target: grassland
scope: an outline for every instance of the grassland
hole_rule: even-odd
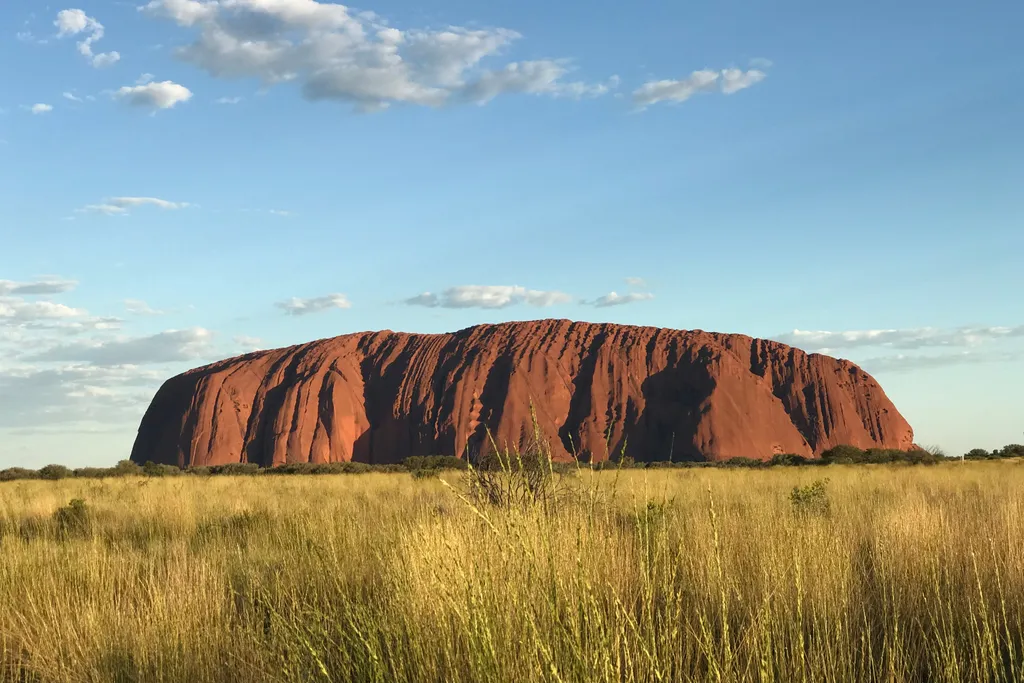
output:
[[[1024,681],[1024,465],[1008,460],[931,466],[840,466],[759,470],[664,470],[582,473],[563,482],[569,493],[553,508],[527,505],[505,510],[466,499],[462,472],[417,479],[405,474],[271,477],[185,477],[11,482],[0,484],[0,681],[434,681],[716,681]],[[810,489],[794,505],[791,489],[827,477],[823,496]]]

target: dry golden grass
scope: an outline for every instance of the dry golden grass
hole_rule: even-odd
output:
[[[1024,681],[1024,466],[1015,462],[983,462],[930,467],[840,466],[759,470],[664,470],[581,473],[554,515],[529,506],[510,510],[476,507],[461,497],[461,473],[417,480],[400,474],[27,481],[0,484],[0,681],[509,681],[803,681]],[[789,500],[791,489],[827,476],[830,514],[800,514]],[[87,514],[56,519],[53,513],[76,497],[86,500]]]

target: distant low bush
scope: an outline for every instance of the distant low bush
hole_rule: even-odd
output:
[[[722,467],[739,467],[756,468],[763,467],[766,465],[765,461],[747,457],[733,457],[715,464]]]
[[[73,470],[63,465],[51,464],[38,470],[16,467],[0,470],[0,482],[36,479],[55,480],[70,478],[94,479],[127,476],[163,477],[184,474],[195,476],[247,476],[269,474],[287,475],[291,474],[318,475],[463,470],[469,468],[469,462],[454,455],[409,456],[400,464],[370,464],[358,462],[311,463],[290,463],[262,469],[257,463],[237,463],[181,469],[175,466],[148,462],[143,466],[129,460],[122,460],[113,467],[81,467]],[[947,457],[939,448],[903,450],[874,448],[864,449],[848,445],[839,445],[825,451],[818,459],[790,453],[773,455],[767,460],[751,457],[736,457],[721,461],[635,461],[633,457],[618,453],[615,459],[591,463],[582,461],[545,462],[543,469],[562,475],[572,475],[579,469],[603,470],[626,469],[738,468],[795,467],[840,464],[892,464],[931,465],[956,459]],[[499,471],[507,468],[537,470],[539,462],[529,461],[538,455],[528,449],[524,453],[505,462],[491,454],[478,459],[474,464],[475,469]],[[962,456],[965,460],[988,460],[1024,457],[1024,444],[1010,444],[1002,448],[991,451],[979,448],[973,449]]]
[[[209,467],[209,473],[213,475],[221,475],[238,476],[251,475],[260,473],[261,469],[258,464],[252,463],[228,463],[228,464],[212,466]]]
[[[773,466],[800,466],[808,464],[808,460],[806,457],[796,454],[787,453],[783,454],[776,454],[769,460],[767,464]]]
[[[430,456],[411,456],[403,460],[402,464],[405,469],[414,472],[418,470],[445,469],[451,469],[462,470],[467,469],[469,463],[465,460],[454,456],[440,455],[432,455]]]
[[[24,468],[14,467],[0,470],[0,482],[28,479],[39,479],[38,471]]]
[[[74,474],[72,470],[65,466],[57,464],[51,464],[45,466],[39,470],[38,474],[39,478],[47,480],[58,480],[72,477]]]
[[[870,448],[866,450],[847,445],[839,445],[824,452],[821,457],[821,462],[837,464],[874,464],[897,463],[920,464],[929,465],[941,462],[947,458],[941,454],[921,449],[917,449],[906,451],[895,449],[888,449]]]
[[[77,468],[73,470],[73,476],[76,478],[83,478],[94,479],[105,478],[115,476],[113,473],[113,468],[83,467],[85,468]]]
[[[182,474],[182,470],[175,466],[155,463],[148,460],[142,468],[142,473],[147,476],[154,477],[177,476]]]

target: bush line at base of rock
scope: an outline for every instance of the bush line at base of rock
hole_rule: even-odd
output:
[[[465,460],[454,456],[410,456],[400,464],[370,464],[358,462],[318,463],[292,463],[265,468],[253,463],[237,463],[181,469],[176,466],[147,462],[143,466],[125,459],[110,468],[88,467],[73,469],[57,464],[48,465],[38,470],[16,467],[0,470],[0,482],[22,480],[59,480],[69,478],[104,478],[128,476],[178,476],[309,475],[379,473],[412,473],[418,477],[428,477],[445,470],[465,470],[470,466]],[[629,457],[594,463],[557,462],[551,464],[553,472],[565,474],[578,468],[597,471],[619,469],[809,467],[837,464],[888,464],[930,465],[962,459],[929,450],[860,449],[852,446],[841,445],[825,451],[820,458],[808,458],[795,454],[777,454],[766,460],[738,457],[720,461],[662,461],[638,462]],[[965,460],[994,460],[1024,457],[1024,445],[1012,444],[997,450],[973,449],[961,457]]]

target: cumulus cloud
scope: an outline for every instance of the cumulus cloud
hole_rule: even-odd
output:
[[[276,303],[275,306],[283,310],[289,315],[299,316],[333,309],[348,309],[352,305],[344,294],[336,293],[319,297],[309,298],[300,298],[294,297],[288,300]]]
[[[65,429],[80,427],[83,423],[134,424],[140,419],[162,377],[160,373],[133,366],[113,368],[84,365],[69,365],[55,368],[41,368],[31,366],[0,368],[0,428],[28,428]]]
[[[765,79],[768,75],[760,69],[741,70],[734,67],[717,71],[705,69],[694,71],[686,78],[677,80],[659,80],[646,82],[633,92],[633,100],[636,106],[641,109],[660,102],[683,102],[702,92],[720,92],[728,95],[749,87]]]
[[[87,311],[70,307],[59,303],[48,301],[27,301],[17,298],[1,297],[0,302],[0,323],[19,323],[58,318],[72,318],[86,315]]]
[[[112,197],[99,204],[88,205],[76,211],[80,213],[101,213],[107,215],[127,215],[132,208],[148,206],[152,206],[164,210],[177,210],[190,207],[190,203],[182,202],[175,202],[152,197]]]
[[[123,321],[115,317],[91,315],[88,311],[44,298],[68,292],[76,286],[75,281],[49,276],[27,281],[0,280],[0,428],[32,429],[45,432],[90,430],[137,423],[161,381],[199,359],[207,360],[222,353],[214,348],[212,333],[204,329],[171,330],[148,336],[129,336],[118,332]],[[153,310],[141,302],[128,301],[129,310]]]
[[[654,294],[647,292],[632,292],[620,294],[613,291],[598,298],[590,303],[597,307],[609,307],[629,304],[654,299]]]
[[[975,346],[991,341],[1019,337],[1024,337],[1024,325],[1014,326],[964,327],[948,329],[938,328],[919,328],[840,331],[813,331],[797,330],[774,337],[777,341],[809,350],[825,350],[867,347],[886,347],[900,349],[918,349],[930,347],[964,347]]]
[[[43,114],[51,112],[53,109],[52,105],[47,104],[43,103],[37,103],[29,107],[29,111],[35,115]]]
[[[257,78],[267,86],[287,81],[299,82],[304,97],[310,100],[335,100],[348,103],[360,111],[376,111],[397,103],[438,107],[456,101],[484,103],[503,93],[526,93],[576,97],[604,94],[613,83],[597,85],[564,81],[570,67],[563,59],[510,63],[487,69],[483,62],[496,57],[521,36],[509,29],[473,29],[450,27],[440,30],[415,29],[403,30],[388,26],[372,13],[357,13],[342,4],[305,0],[154,0],[141,8],[146,14],[167,18],[198,33],[193,41],[175,51],[177,57],[221,78]]]
[[[132,105],[157,110],[169,109],[192,98],[193,94],[187,87],[168,80],[160,82],[149,81],[141,84],[121,87],[114,93],[114,97]]]
[[[458,309],[463,308],[473,308],[496,309],[522,304],[539,307],[545,307],[573,301],[570,295],[557,291],[530,290],[520,286],[505,286],[465,285],[448,288],[439,294],[427,292],[405,300],[405,304],[420,306]]]
[[[79,53],[84,57],[96,68],[102,68],[112,65],[120,60],[119,52],[94,53],[92,46],[104,36],[104,27],[95,19],[88,16],[82,9],[67,9],[59,12],[54,24],[58,29],[58,38],[86,34],[82,40],[77,43]]]
[[[57,278],[44,279],[28,282],[18,282],[7,280],[0,280],[0,296],[51,295],[65,293],[74,289],[78,285],[76,281]]]
[[[86,310],[51,301],[27,300],[21,297],[0,295],[0,342],[13,343],[18,347],[6,355],[19,356],[30,350],[35,351],[53,339],[53,335],[64,337],[93,332],[117,329],[121,322],[118,318],[90,316]],[[56,282],[11,287],[7,280],[0,283],[0,293],[6,289],[18,292],[23,295],[56,294],[64,285]]]
[[[205,329],[197,327],[183,330],[169,330],[150,336],[104,340],[86,340],[59,344],[30,358],[36,361],[70,361],[87,362],[99,366],[139,365],[188,361],[209,357],[212,352],[212,333]]]

